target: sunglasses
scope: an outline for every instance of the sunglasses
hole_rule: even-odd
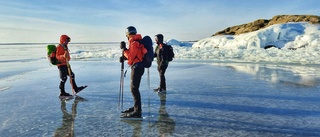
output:
[[[66,41],[69,42],[72,40],[69,38],[67,38]]]

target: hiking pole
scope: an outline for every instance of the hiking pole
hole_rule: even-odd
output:
[[[67,64],[69,76],[69,80],[72,88],[73,95],[75,95],[75,88],[73,82],[73,77],[71,76],[72,74],[71,67],[69,63],[68,59],[65,60],[67,60]]]
[[[73,77],[71,76],[72,74],[71,67],[69,63],[69,59],[68,61],[69,57],[68,59],[69,55],[68,48],[65,46],[63,46],[65,50],[65,52],[67,52],[66,58],[66,62],[68,70],[70,84],[71,84],[73,95],[75,95],[75,89],[73,81]]]
[[[122,48],[122,53],[121,60],[121,71],[120,84],[119,97],[118,108],[120,108],[120,96],[121,98],[121,109],[123,109],[123,95],[124,79],[124,48]],[[121,44],[121,48],[122,47],[124,46],[125,48],[125,42],[123,42],[122,40]]]
[[[150,75],[149,68],[147,68],[148,77],[147,75],[147,77],[149,89],[150,91]]]

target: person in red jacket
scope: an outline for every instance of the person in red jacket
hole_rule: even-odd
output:
[[[128,38],[129,48],[128,50],[125,45],[126,44],[120,44],[120,48],[124,51],[124,58],[128,60],[128,63],[131,67],[131,84],[130,82],[131,92],[134,99],[134,106],[123,111],[120,113],[124,113],[126,114],[120,117],[124,118],[140,118],[142,109],[141,108],[141,98],[139,90],[142,75],[144,74],[144,67],[141,63],[143,59],[143,55],[147,53],[147,49],[143,47],[145,46],[139,42],[140,40],[141,42],[142,38],[141,34],[137,34],[137,31],[135,27],[131,26],[130,26],[126,28],[126,37]],[[122,58],[120,58],[120,62],[122,62],[125,60]]]
[[[67,80],[67,76],[69,75],[67,63],[67,61],[70,61],[70,56],[68,48],[68,44],[70,41],[71,40],[69,36],[65,35],[61,35],[60,38],[60,44],[57,46],[56,51],[56,56],[57,60],[61,63],[57,64],[59,70],[60,78],[61,79],[59,87],[60,89],[60,97],[68,97],[73,96],[68,93],[66,93],[65,88],[65,84]],[[75,76],[71,69],[72,68],[70,68],[72,83],[73,84],[72,87],[73,87],[75,92],[77,93],[84,89],[87,86],[84,86],[78,87],[75,81]]]

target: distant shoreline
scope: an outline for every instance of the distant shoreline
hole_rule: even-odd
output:
[[[34,45],[48,45],[52,44],[54,45],[58,44],[58,42],[56,43],[0,43],[0,45],[31,45],[29,44]],[[120,43],[120,41],[118,42],[81,42],[69,43],[70,45],[81,44],[115,44]],[[198,42],[196,41],[180,41],[183,42]]]
[[[31,45],[29,44],[36,45],[46,45],[53,44],[55,45],[59,43],[0,43],[0,45]],[[120,43],[118,42],[79,42],[75,43],[69,43],[70,45],[79,44],[108,44],[112,43],[110,44],[116,43]]]

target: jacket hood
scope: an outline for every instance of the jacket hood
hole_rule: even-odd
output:
[[[131,35],[129,41],[130,42],[140,40],[142,40],[142,38],[141,34],[137,34],[135,35]]]
[[[155,35],[158,40],[158,43],[156,44],[160,44],[163,43],[163,38],[164,38],[162,34],[159,34]]]
[[[60,38],[60,44],[64,44],[66,41],[68,37],[70,40],[70,37],[64,34],[65,35],[61,35]]]

